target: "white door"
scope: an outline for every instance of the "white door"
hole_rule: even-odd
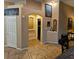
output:
[[[17,37],[16,24],[16,16],[5,16],[5,24],[6,34],[5,32],[6,36],[6,40],[7,46],[11,47],[15,47],[16,49],[17,45]]]

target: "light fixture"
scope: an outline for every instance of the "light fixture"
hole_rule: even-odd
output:
[[[48,4],[54,6],[56,6],[57,2],[56,4],[56,0],[55,0],[48,1]]]

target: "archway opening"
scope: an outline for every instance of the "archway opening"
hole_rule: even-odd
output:
[[[28,16],[28,33],[29,45],[30,46],[36,45],[40,43],[42,39],[41,40],[42,36],[42,16],[41,16],[37,14],[31,14],[29,15]]]

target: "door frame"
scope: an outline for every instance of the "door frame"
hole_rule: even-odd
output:
[[[41,19],[41,29],[40,33],[41,31],[40,41],[41,43],[43,39],[42,38],[43,33],[42,35],[43,31],[42,33],[43,30],[42,25],[43,27],[43,24],[42,20],[43,22],[43,18],[40,14],[33,13],[29,14],[27,16],[29,20],[29,15],[36,14],[34,15],[39,15]],[[36,39],[38,39],[38,28],[37,30],[38,24],[38,19],[36,18],[35,17],[36,21],[36,27],[35,25],[36,29],[35,27],[36,31]],[[28,34],[29,36],[29,33]],[[29,37],[28,36],[28,38],[29,38]]]
[[[36,18],[36,37],[38,40],[38,21],[39,17],[37,20]],[[41,28],[40,33],[41,31],[40,38],[40,42],[42,42],[42,16],[40,19],[41,23]]]

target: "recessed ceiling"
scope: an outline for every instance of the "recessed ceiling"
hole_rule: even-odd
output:
[[[74,7],[74,0],[59,0],[66,4],[71,6]]]

